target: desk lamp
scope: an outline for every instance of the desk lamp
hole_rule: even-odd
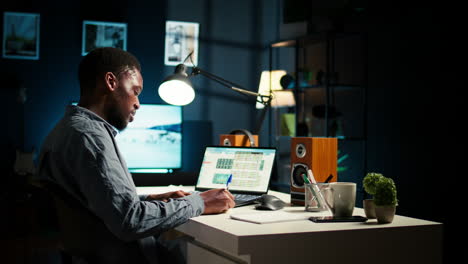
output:
[[[245,95],[248,95],[257,97],[257,102],[265,106],[269,105],[272,99],[272,95],[265,95],[243,89],[238,85],[213,74],[210,73],[195,66],[192,67],[192,71],[189,76],[186,72],[186,67],[183,63],[176,66],[174,73],[163,80],[158,90],[159,96],[167,103],[175,105],[186,105],[192,102],[195,97],[195,92],[189,78],[196,75],[200,74],[232,90]]]
[[[263,71],[261,75],[259,86],[258,93],[271,98],[269,104],[265,105],[258,103],[259,99],[257,100],[256,109],[263,109],[260,118],[260,120],[257,124],[255,131],[260,131],[262,125],[269,107],[276,108],[287,107],[291,107],[295,106],[295,100],[293,90],[288,88],[292,81],[292,77],[284,70],[275,70],[271,71]],[[272,117],[270,117],[269,129],[271,132],[271,121]]]
[[[272,100],[271,103],[271,107],[275,108],[286,107],[291,107],[295,106],[295,101],[293,91],[293,89],[287,89],[292,80],[287,80],[287,78],[293,78],[283,70],[274,70],[272,71],[263,71],[261,75],[258,92],[260,94],[267,95],[271,95]],[[264,108],[264,105],[260,103],[257,103],[255,108],[260,109]]]

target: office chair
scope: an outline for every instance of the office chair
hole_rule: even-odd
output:
[[[59,185],[49,180],[41,180],[39,184],[44,189],[52,196],[55,205],[57,220],[60,232],[60,246],[63,251],[74,258],[85,262],[89,264],[100,263],[100,264],[109,263],[115,264],[120,263],[147,263],[136,241],[130,242],[126,242],[119,239],[109,231],[103,222],[88,209],[83,206],[80,202]]]

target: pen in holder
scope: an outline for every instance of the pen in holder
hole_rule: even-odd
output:
[[[325,211],[330,210],[326,202],[322,192],[323,189],[328,187],[329,183],[317,183],[313,175],[311,170],[308,170],[308,178],[304,174],[305,188],[305,211]]]
[[[310,204],[315,202],[316,206],[321,207],[322,205],[322,204],[319,199],[317,199],[318,192],[317,192],[309,180],[304,174],[303,176],[305,184],[305,190],[306,194],[305,201],[306,211],[308,208],[308,203],[310,203]]]

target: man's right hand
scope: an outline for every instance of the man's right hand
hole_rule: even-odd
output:
[[[212,214],[223,213],[227,211],[235,206],[234,198],[232,194],[228,190],[224,189],[213,189],[200,193],[200,195],[204,201],[205,208],[203,214]]]

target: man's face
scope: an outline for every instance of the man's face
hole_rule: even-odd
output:
[[[138,97],[143,89],[143,81],[141,73],[136,69],[132,69],[120,73],[117,79],[118,83],[117,87],[111,96],[111,103],[108,108],[108,112],[107,114],[109,123],[119,130],[123,130],[127,127],[128,123],[133,121],[137,110],[140,106]]]

